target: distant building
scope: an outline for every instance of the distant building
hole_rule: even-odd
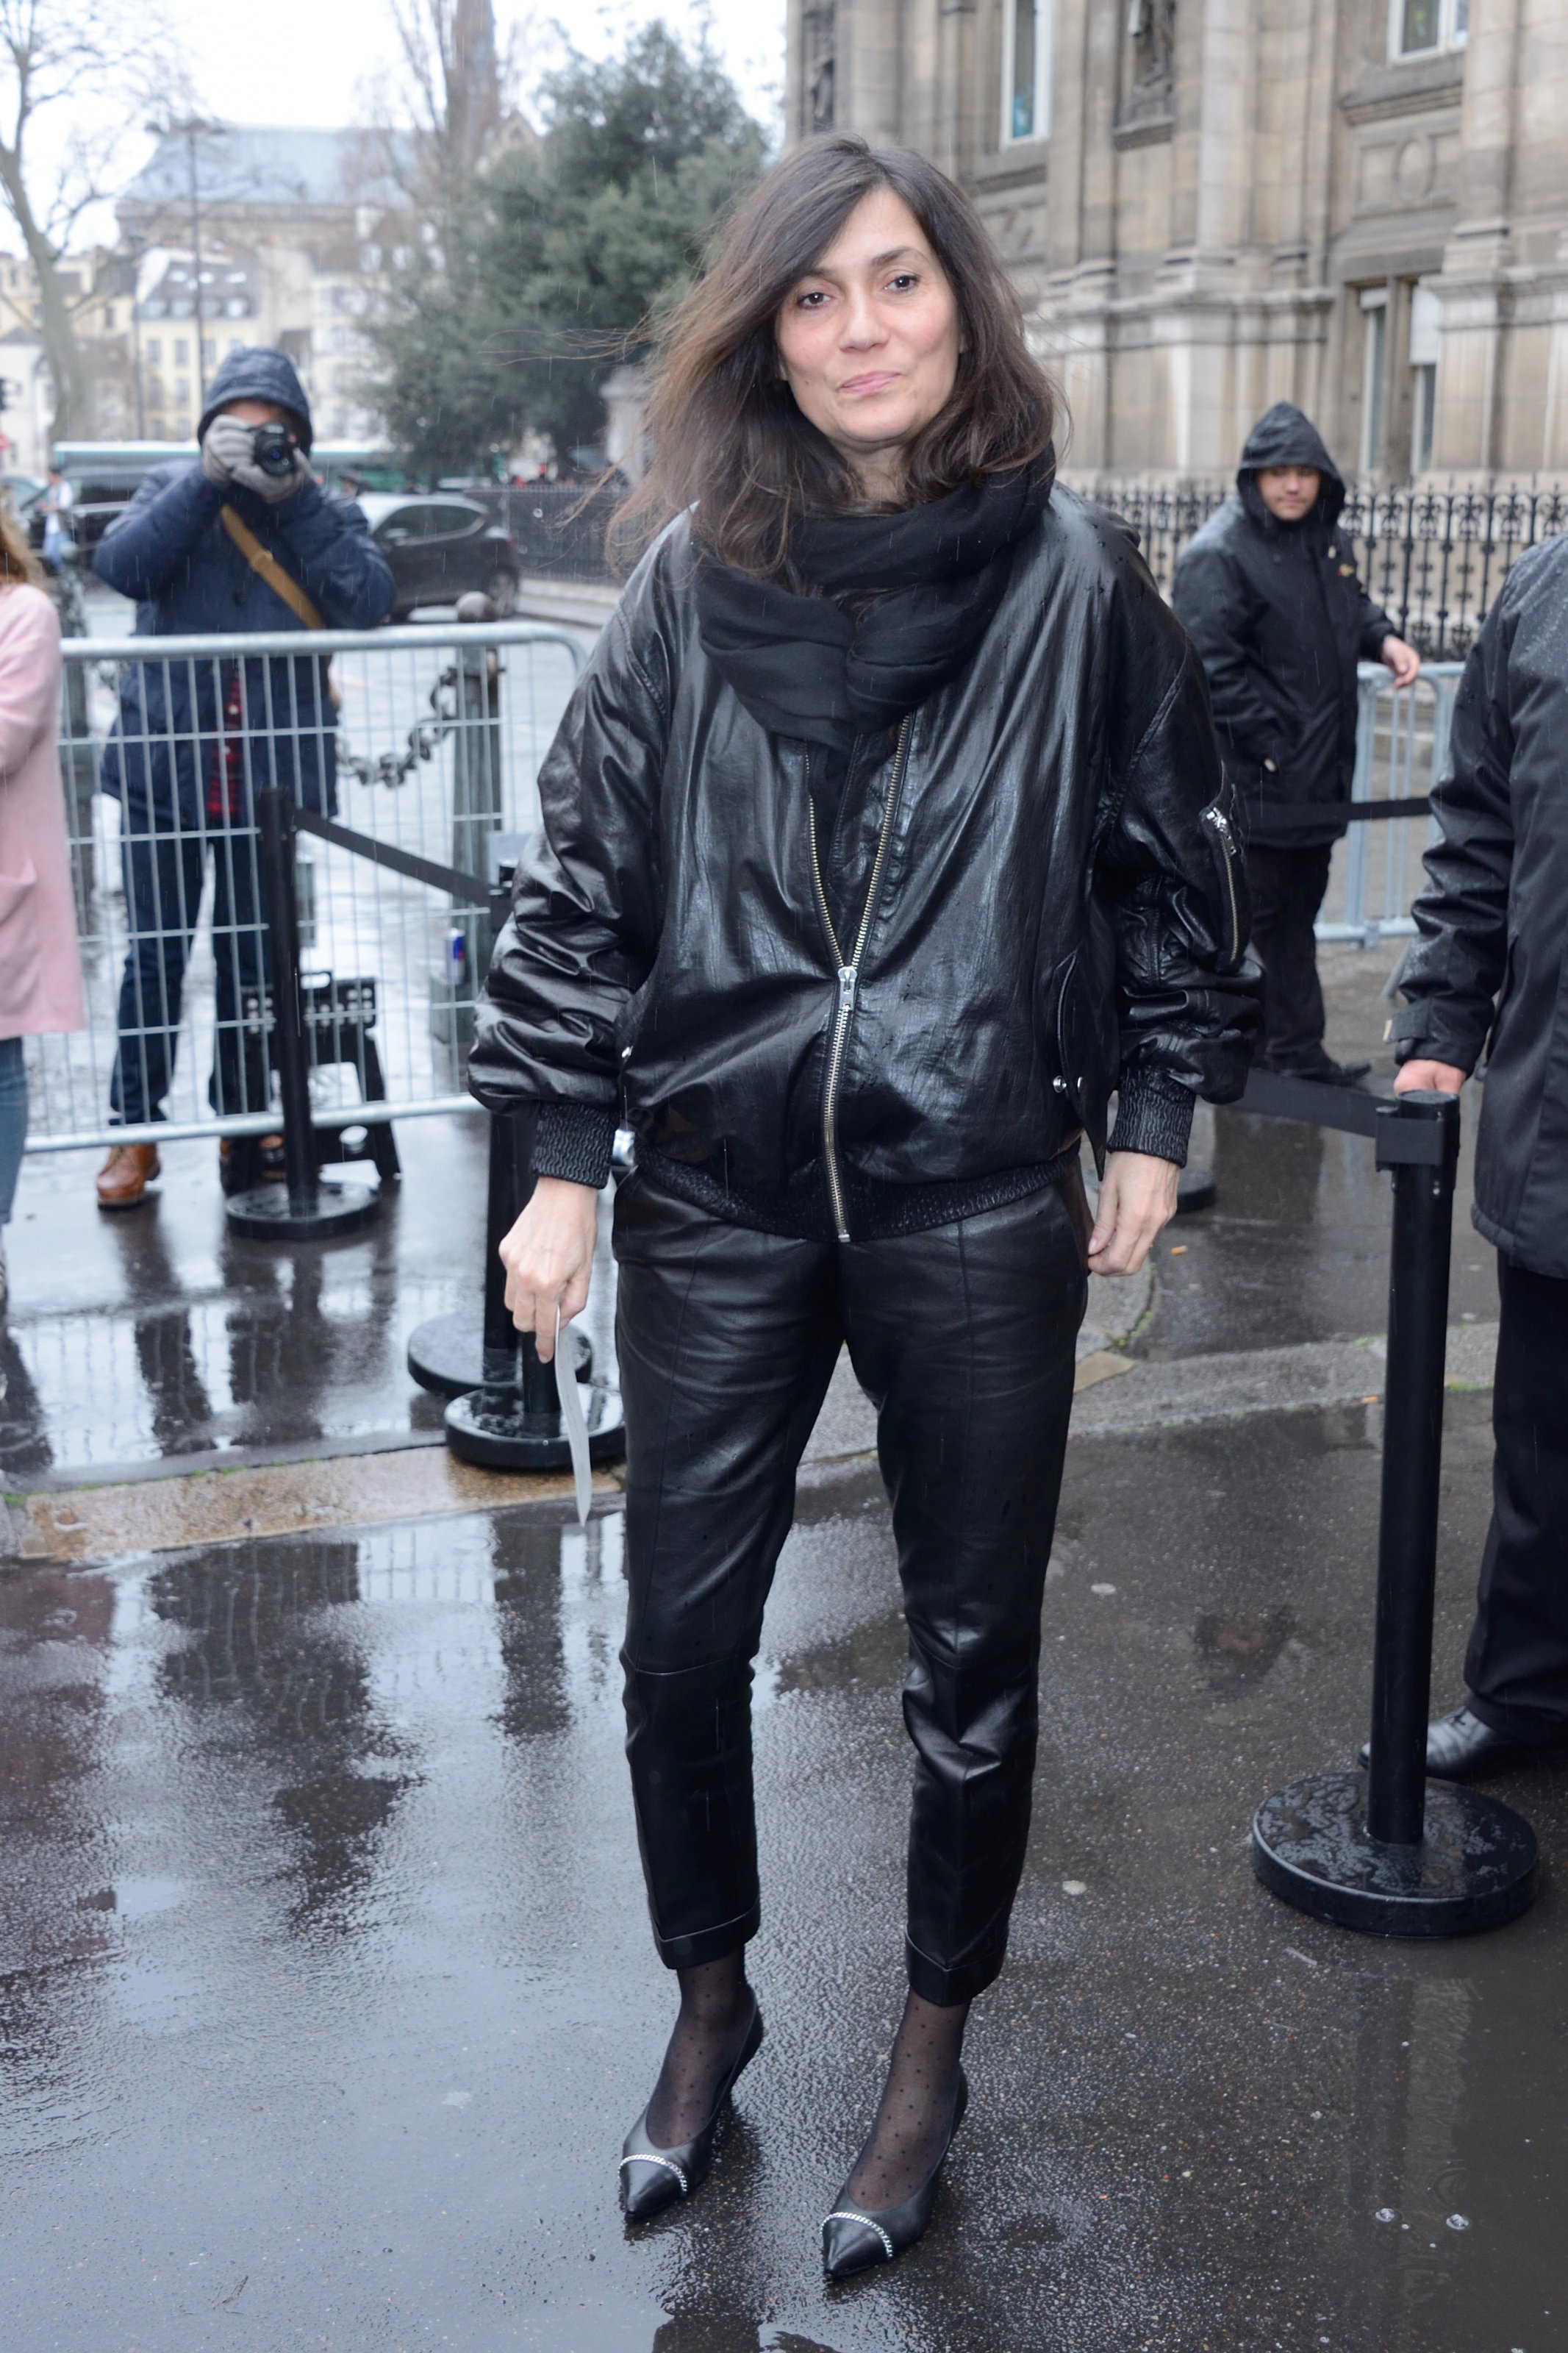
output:
[[[226,353],[239,343],[270,343],[289,353],[310,397],[317,434],[324,439],[362,439],[376,430],[362,388],[371,356],[361,328],[378,300],[388,239],[407,235],[404,195],[377,162],[368,135],[361,132],[237,126],[165,137],[115,206],[124,251],[134,259],[137,294],[132,366],[146,437],[185,439],[195,431],[205,383]]]
[[[1568,471],[1568,53],[1563,1],[1413,0],[789,0],[786,123],[793,141],[835,125],[905,142],[929,154],[973,192],[1024,297],[1035,336],[1060,370],[1073,415],[1072,463],[1076,470],[1215,475],[1230,470],[1247,423],[1274,398],[1293,397],[1318,417],[1347,469],[1387,480],[1430,473],[1476,478]]]

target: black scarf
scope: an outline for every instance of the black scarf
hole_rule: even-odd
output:
[[[791,555],[798,570],[821,594],[805,596],[702,554],[695,575],[699,631],[708,656],[752,716],[771,733],[826,745],[846,758],[857,736],[889,730],[961,670],[977,647],[1005,591],[1016,545],[1048,501],[1055,461],[1049,455],[1038,470],[990,480],[932,501],[889,514],[829,516],[805,520],[792,536]]]

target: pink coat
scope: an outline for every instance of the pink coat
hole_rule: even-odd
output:
[[[0,1038],[81,1029],[85,1024],[63,792],[58,749],[61,670],[60,631],[53,602],[44,592],[24,583],[0,589]]]

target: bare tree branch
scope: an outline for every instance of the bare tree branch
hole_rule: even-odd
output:
[[[103,197],[128,132],[137,129],[147,107],[188,103],[188,82],[162,0],[0,0],[0,197],[20,236],[38,289],[41,338],[55,389],[54,434],[67,435],[84,420],[88,396],[87,369],[59,270],[68,243],[87,207]],[[52,175],[33,162],[30,140],[40,115],[68,105],[72,121]],[[103,128],[90,128],[100,106]]]

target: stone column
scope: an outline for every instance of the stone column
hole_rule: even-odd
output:
[[[934,161],[952,177],[962,180],[972,164],[976,152],[975,90],[976,67],[976,0],[939,0],[938,43],[937,144]]]
[[[899,0],[837,0],[838,69],[842,84],[842,102],[835,127],[853,129],[874,140],[898,140],[901,134],[901,100],[903,24]]]
[[[1433,463],[1435,468],[1490,472],[1499,463],[1500,377],[1506,318],[1506,274],[1511,262],[1511,174],[1516,130],[1521,0],[1472,0],[1462,109],[1458,215],[1436,286],[1443,307]]]

